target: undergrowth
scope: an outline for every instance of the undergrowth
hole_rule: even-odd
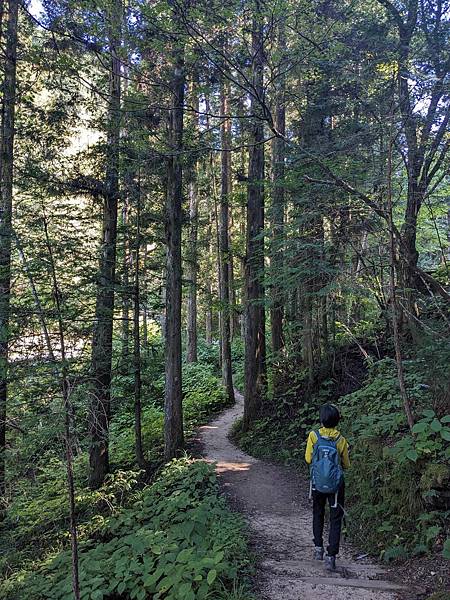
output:
[[[254,456],[273,459],[296,466],[307,476],[304,454],[308,432],[319,427],[318,410],[322,403],[329,400],[338,403],[342,417],[339,428],[350,442],[352,466],[346,476],[348,495],[347,531],[358,546],[389,561],[416,554],[437,553],[450,559],[450,484],[450,418],[445,395],[448,391],[450,352],[444,345],[434,342],[424,346],[405,362],[407,390],[413,404],[416,422],[412,435],[408,428],[399,391],[395,362],[390,357],[371,361],[367,368],[367,376],[362,386],[352,393],[339,397],[333,396],[333,386],[328,375],[311,395],[287,392],[274,399],[266,399],[263,414],[247,432],[243,433],[239,422],[235,425],[233,435],[241,447]]]
[[[130,506],[109,517],[99,526],[94,535],[85,540],[80,547],[80,574],[81,596],[82,600],[98,600],[118,598],[142,600],[146,598],[173,600],[200,600],[234,592],[239,586],[242,600],[248,592],[238,580],[249,568],[248,551],[241,518],[229,510],[219,492],[217,480],[213,467],[203,462],[194,462],[186,458],[172,461],[163,471],[155,483],[140,490]],[[0,587],[0,598],[19,600],[26,595],[29,600],[68,600],[72,598],[71,561],[70,551],[62,551],[48,557],[32,571],[16,573]]]
[[[211,467],[185,458],[174,462],[162,471],[156,482],[149,481],[149,474],[137,469],[134,452],[134,408],[129,376],[118,374],[114,381],[112,403],[114,411],[110,429],[110,452],[111,472],[100,489],[93,491],[87,487],[88,459],[88,440],[83,420],[79,418],[78,436],[74,468],[78,533],[80,544],[80,576],[83,600],[148,598],[187,599],[215,598],[246,600],[250,598],[243,572],[247,570],[249,559],[241,520],[229,510],[218,493],[216,477]],[[0,525],[0,600],[72,599],[71,587],[66,476],[61,440],[50,424],[57,416],[47,412],[40,419],[45,432],[40,453],[26,438],[14,438],[8,462],[10,498],[6,517]],[[200,344],[201,363],[183,365],[183,406],[185,431],[188,441],[196,428],[226,406],[228,402],[219,378],[217,348]],[[144,359],[143,379],[148,385],[143,391],[142,430],[144,453],[152,472],[158,474],[163,466],[163,406],[164,388],[162,346],[155,338],[150,354]],[[33,457],[32,470],[25,461]],[[43,385],[42,375],[38,372],[39,385]],[[36,428],[36,417],[29,422]]]

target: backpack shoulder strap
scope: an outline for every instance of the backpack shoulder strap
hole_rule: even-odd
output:
[[[319,430],[315,431],[314,432],[317,438],[317,440],[318,442],[321,438],[322,440],[322,437],[319,432]]]

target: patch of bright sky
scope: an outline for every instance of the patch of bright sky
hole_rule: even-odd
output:
[[[41,0],[31,0],[29,7],[29,10],[32,15],[36,18],[42,17],[41,16],[45,13],[44,8],[42,3]]]
[[[64,153],[67,156],[74,155],[88,148],[98,142],[103,137],[102,133],[89,127],[89,116],[85,110],[81,109],[78,125],[73,132],[70,144]],[[29,12],[37,19],[43,18],[45,10],[41,1],[42,0],[31,0],[29,7]],[[49,100],[49,96],[48,92],[44,90],[41,94],[39,100],[41,105],[45,105]]]

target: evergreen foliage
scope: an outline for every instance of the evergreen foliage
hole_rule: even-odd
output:
[[[244,421],[236,426],[236,440],[254,454],[302,464],[306,434],[316,423],[318,406],[325,401],[339,402],[344,416],[343,428],[352,445],[353,472],[349,474],[352,536],[388,561],[411,553],[449,557],[450,320],[449,89],[450,8],[448,0],[254,0],[218,2],[115,0],[4,0],[0,6],[0,563],[2,597],[113,598],[247,598],[243,566],[249,561],[238,518],[226,511],[210,468],[183,457],[197,427],[234,400],[233,384],[244,393]],[[370,531],[363,523],[377,519]]]

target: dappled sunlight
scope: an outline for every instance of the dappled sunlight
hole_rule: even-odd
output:
[[[248,471],[252,465],[250,463],[232,462],[219,462],[216,469],[218,473],[231,472],[237,472]]]

